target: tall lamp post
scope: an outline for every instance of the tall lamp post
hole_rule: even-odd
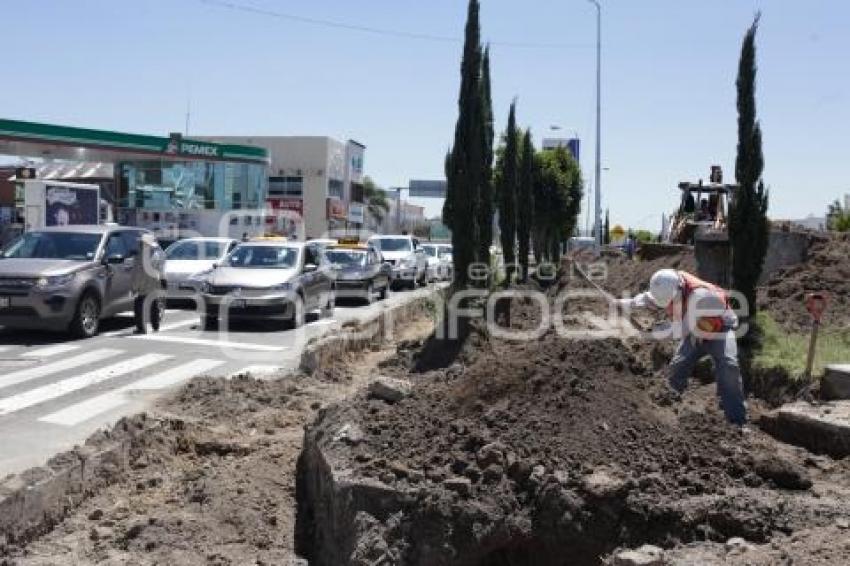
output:
[[[601,6],[598,0],[587,0],[597,8],[597,46],[596,91],[596,124],[595,189],[594,233],[597,241],[601,246],[603,241],[601,231]]]

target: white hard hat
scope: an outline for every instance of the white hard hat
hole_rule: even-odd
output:
[[[676,270],[672,269],[661,269],[652,276],[649,287],[649,292],[653,300],[659,307],[664,308],[668,306],[674,299],[678,293],[681,285],[679,276]]]

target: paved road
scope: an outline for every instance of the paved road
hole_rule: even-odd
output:
[[[165,390],[198,375],[228,376],[247,371],[259,375],[297,368],[304,343],[311,338],[329,333],[347,322],[371,317],[390,306],[430,293],[430,289],[392,293],[386,301],[378,301],[369,306],[353,304],[337,306],[333,317],[326,319],[311,317],[301,331],[286,330],[279,326],[257,323],[231,324],[229,330],[205,331],[199,327],[197,314],[189,311],[168,310],[159,334],[134,335],[132,317],[128,315],[103,322],[101,336],[86,340],[75,340],[62,335],[16,331],[0,328],[0,477],[40,464],[55,453],[73,447],[99,428],[112,424],[119,418],[143,409]]]

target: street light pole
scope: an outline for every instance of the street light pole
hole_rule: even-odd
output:
[[[596,137],[595,190],[594,232],[597,242],[601,245],[603,241],[601,230],[601,6],[598,0],[587,0],[596,6],[597,12],[597,50],[596,89]]]

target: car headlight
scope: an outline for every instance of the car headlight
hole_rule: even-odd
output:
[[[210,291],[211,287],[210,283],[207,281],[201,281],[199,285],[198,286],[199,291],[203,293],[207,293]]]
[[[270,289],[274,291],[287,291],[291,289],[291,283],[287,282],[286,282],[271,286]]]
[[[56,276],[42,277],[37,280],[36,285],[40,288],[44,289],[62,287],[71,283],[77,275],[74,273]]]

